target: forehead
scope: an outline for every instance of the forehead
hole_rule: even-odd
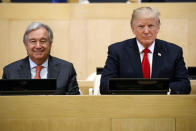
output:
[[[44,28],[43,27],[36,29],[31,31],[31,32],[28,33],[28,37],[29,39],[34,38],[48,38],[49,36],[48,35],[48,31]]]
[[[156,22],[156,19],[152,17],[148,18],[149,17],[145,18],[141,17],[143,18],[138,18],[134,20],[137,22]]]
[[[138,18],[134,20],[133,24],[135,25],[142,24],[158,24],[158,23],[156,19],[157,18],[151,17],[152,18],[147,18],[141,17],[143,18]]]

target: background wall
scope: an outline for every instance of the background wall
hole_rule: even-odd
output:
[[[2,70],[4,66],[14,61],[26,57],[26,52],[22,40],[24,31],[31,22],[40,21],[50,26],[54,32],[54,40],[51,54],[58,57],[69,61],[73,63],[77,72],[79,80],[86,79],[88,75],[95,71],[96,67],[103,67],[107,56],[107,48],[110,44],[133,37],[130,26],[130,20],[133,9],[143,6],[151,6],[157,8],[161,13],[161,29],[158,38],[175,43],[183,48],[185,61],[186,61],[186,66],[196,66],[196,54],[195,50],[196,46],[195,42],[196,40],[196,3],[167,3],[145,4],[7,4],[1,3],[0,8],[0,77],[2,74]]]

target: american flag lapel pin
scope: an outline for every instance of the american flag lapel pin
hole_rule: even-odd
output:
[[[158,56],[161,56],[161,53],[158,52]]]

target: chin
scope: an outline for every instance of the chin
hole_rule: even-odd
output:
[[[146,40],[142,42],[146,45],[150,45],[154,42],[151,40]]]
[[[39,59],[37,60],[42,59],[45,57],[42,55],[36,55],[35,54],[34,59]]]

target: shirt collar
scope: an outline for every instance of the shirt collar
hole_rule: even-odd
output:
[[[29,56],[30,68],[32,69],[36,67],[38,65],[30,59],[30,58]],[[42,66],[46,68],[48,67],[48,59],[45,59],[47,60],[43,63],[42,63],[41,67]]]
[[[142,53],[145,48],[144,47],[138,40],[136,40],[139,50],[140,53]],[[149,52],[153,54],[154,51],[155,41],[147,48],[151,51]]]

